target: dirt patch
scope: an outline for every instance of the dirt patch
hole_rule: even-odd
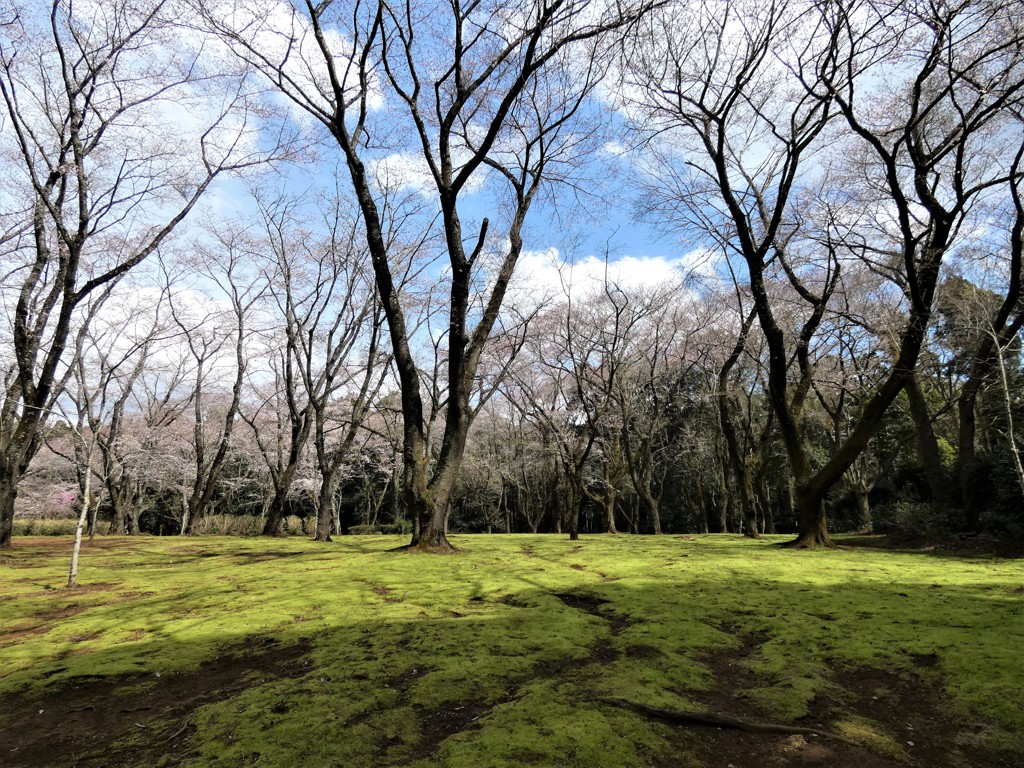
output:
[[[394,590],[388,587],[379,586],[371,588],[373,592],[380,597],[387,603],[399,603],[404,602],[406,598],[405,594],[399,597],[394,595]]]
[[[0,632],[0,648],[14,646],[25,638],[35,635],[43,635],[54,629],[56,621],[75,615],[93,606],[74,603],[67,603],[60,607],[52,606],[43,609],[34,615],[40,620],[36,621],[27,620],[12,626],[5,630]]]
[[[625,650],[625,657],[632,659],[645,659],[660,658],[664,656],[661,650],[651,646],[642,644],[635,644],[628,646]]]
[[[874,732],[888,737],[905,752],[901,757],[883,746],[862,747],[814,736],[757,734],[716,728],[675,726],[673,730],[680,750],[693,750],[706,768],[773,768],[785,766],[819,766],[823,768],[905,768],[909,765],[924,768],[1007,768],[1017,764],[1005,756],[964,746],[964,726],[955,721],[940,682],[929,673],[927,679],[915,673],[862,668],[833,670],[834,694],[821,694],[809,703],[809,714],[792,724],[842,734],[842,721],[862,721]],[[694,694],[707,710],[757,722],[776,721],[743,694],[764,684],[746,664],[766,638],[762,636],[744,636],[738,648],[707,656],[702,660],[712,671],[714,689]],[[927,655],[913,659],[920,669],[926,670],[936,663]],[[655,763],[664,767],[676,764],[670,760]],[[847,736],[857,740],[857,735],[847,732]]]
[[[524,602],[520,601],[517,595],[510,593],[497,598],[496,602],[513,607],[528,608],[532,606]]]
[[[609,613],[602,610],[603,606],[610,604],[608,600],[590,594],[568,592],[570,593],[554,593],[554,596],[570,607],[601,618],[609,622],[612,635],[617,636],[633,623],[626,615],[614,613]]]
[[[554,596],[570,607],[603,618],[608,617],[600,611],[602,606],[608,604],[610,601],[596,596],[582,593],[555,593]]]
[[[580,670],[595,665],[608,664],[617,660],[622,653],[609,642],[603,640],[591,647],[587,655],[573,658],[569,657],[542,660],[533,665],[530,675],[525,678],[525,682],[537,678],[558,678],[567,677]]]
[[[589,649],[585,655],[574,658],[562,657],[536,662],[525,676],[508,679],[508,693],[496,701],[468,699],[448,703],[438,708],[413,706],[420,726],[420,738],[403,757],[406,763],[429,758],[436,754],[446,740],[460,733],[478,728],[477,723],[488,715],[497,704],[516,699],[523,685],[539,678],[569,678],[587,668],[609,664],[621,658],[622,653],[609,639],[602,639]],[[599,609],[610,602],[596,596],[580,593],[565,593],[556,595],[569,606],[609,621],[615,634],[617,618],[604,613]],[[413,681],[432,670],[429,666],[419,666],[386,681],[386,687],[399,691],[399,702],[408,701],[408,689]],[[631,646],[637,658],[646,658],[661,652],[642,646]],[[399,745],[399,741],[391,740],[380,745],[379,758],[388,750]],[[498,602],[510,605],[519,605],[511,593],[498,598]],[[346,725],[350,726],[372,717],[375,712],[367,712]]]
[[[833,677],[846,693],[842,701],[820,715],[824,717],[836,717],[844,713],[871,721],[903,747],[914,763],[935,768],[1009,768],[1020,765],[1019,758],[995,753],[978,744],[969,745],[976,729],[956,719],[939,678],[932,674],[921,675],[911,671],[898,672],[871,668],[836,669]],[[937,659],[929,655],[918,655],[913,658],[920,669],[928,669],[936,665]]]
[[[699,659],[711,672],[713,689],[700,692],[699,699],[708,711],[744,717],[763,714],[744,694],[753,689],[763,686],[764,682],[748,667],[749,659],[756,654],[762,644],[768,639],[767,634],[739,635],[741,645],[734,649],[727,649],[703,656]],[[722,627],[723,631],[731,633],[732,627]]]
[[[35,635],[42,635],[47,633],[54,627],[49,622],[33,623],[23,623],[13,625],[7,630],[0,632],[0,648],[10,647],[18,644],[28,638]]]
[[[188,718],[202,705],[230,697],[266,679],[301,676],[307,669],[301,658],[310,650],[307,645],[282,647],[272,638],[257,638],[240,648],[228,649],[226,655],[206,663],[193,673],[159,677],[152,675],[116,679],[102,678],[79,678],[72,683],[37,695],[12,695],[0,698],[0,720],[6,727],[0,730],[0,764],[14,768],[73,765],[77,768],[110,768],[156,764],[161,757],[178,755],[182,760],[188,753],[188,739],[193,731]]]
[[[493,706],[477,701],[470,701],[447,706],[437,710],[424,708],[416,708],[417,717],[421,725],[420,739],[410,751],[407,757],[408,762],[429,758],[435,754],[445,740],[472,727],[476,722],[489,713]]]
[[[409,751],[402,758],[406,762],[428,758],[434,755],[446,739],[474,727],[476,722],[489,713],[496,703],[472,699],[446,703],[438,708],[417,705],[412,707],[420,726],[420,737],[416,743],[405,748]],[[384,686],[398,692],[400,705],[408,704],[409,689],[416,680],[436,669],[428,665],[421,665],[407,670],[401,674],[388,679]],[[386,762],[385,756],[390,749],[404,745],[399,737],[391,737],[378,744],[377,756],[382,765]],[[372,709],[362,713],[345,724],[346,729],[367,721],[379,714],[379,710]]]

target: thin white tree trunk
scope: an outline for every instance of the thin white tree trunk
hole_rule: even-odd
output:
[[[67,588],[73,588],[77,586],[78,563],[83,536],[83,532],[89,518],[91,499],[91,449],[88,454],[90,463],[86,470],[82,505],[76,530],[69,572]]]

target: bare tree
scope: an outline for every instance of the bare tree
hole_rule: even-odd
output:
[[[208,290],[217,285],[231,308],[227,312],[200,293],[172,288],[168,292],[171,317],[182,333],[190,359],[191,389],[187,398],[192,410],[192,452],[194,468],[190,489],[182,495],[181,534],[188,534],[208,511],[214,498],[230,446],[241,402],[249,359],[249,340],[253,334],[252,317],[267,288],[249,269],[253,264],[253,245],[246,232],[224,226],[217,231],[213,245],[198,244],[190,258],[178,267],[209,281]],[[232,373],[230,391],[225,395],[215,384],[228,371]],[[167,281],[172,284],[180,279],[167,272]],[[215,409],[214,400],[222,406]]]
[[[702,228],[741,257],[769,351],[768,391],[795,479],[800,525],[796,546],[829,545],[824,496],[866,447],[888,407],[912,374],[926,333],[941,260],[955,245],[976,201],[1005,186],[1012,175],[1003,142],[1009,107],[1022,91],[1019,36],[1011,3],[876,4],[872,2],[743,4],[704,2],[690,18],[675,9],[667,42],[641,49],[630,85],[642,94],[633,98],[654,132],[677,135],[700,153],[700,162],[688,157],[690,172],[670,178],[677,193],[673,206],[694,230]],[[809,183],[810,160],[826,129],[840,131],[830,142],[849,137],[847,178],[876,191],[879,209],[891,209],[898,248],[893,255],[889,236],[840,244],[871,260],[886,255],[906,313],[890,372],[864,406],[856,425],[823,465],[813,465],[799,419],[813,377],[810,350],[834,290],[843,258],[829,248],[819,251],[819,277],[810,282],[792,267],[790,244],[803,225],[796,197]],[[809,309],[793,343],[801,374],[795,383],[788,378],[790,348],[768,286],[779,269]]]
[[[1005,247],[994,249],[1004,253],[1007,261],[1001,299],[997,307],[988,311],[981,333],[976,334],[976,344],[958,402],[958,440],[961,498],[968,530],[977,531],[981,526],[981,509],[977,499],[976,476],[978,466],[976,440],[976,412],[978,397],[985,381],[996,366],[1005,384],[1002,352],[1018,335],[1024,326],[1024,295],[1021,282],[1024,259],[1024,198],[1021,191],[1024,175],[1020,172],[1024,147],[1023,143],[1014,160],[1009,185],[1009,215],[999,220],[1011,222]],[[1008,436],[1014,448],[1014,458],[1020,465],[1012,433]]]
[[[263,230],[251,257],[264,266],[260,272],[273,321],[263,332],[269,336],[276,385],[255,409],[242,409],[269,470],[274,489],[263,531],[265,535],[277,535],[285,514],[285,502],[308,439],[313,438],[320,483],[316,540],[329,541],[337,476],[354,443],[364,419],[388,372],[387,357],[381,348],[383,318],[360,248],[358,216],[347,213],[340,199],[325,200],[313,218],[303,211],[301,200],[257,195]],[[267,407],[282,415],[268,435],[263,433]]]
[[[590,132],[578,128],[603,66],[602,50],[611,36],[629,27],[651,5],[645,1],[597,6],[580,0],[526,1],[500,9],[460,3],[306,2],[304,14],[295,13],[284,29],[269,28],[258,11],[222,13],[215,4],[207,5],[206,17],[244,59],[262,70],[298,107],[326,127],[341,150],[361,213],[378,293],[386,317],[401,388],[404,425],[404,502],[414,518],[424,521],[413,543],[426,550],[449,550],[445,533],[450,498],[460,469],[468,430],[476,411],[473,398],[478,363],[500,313],[507,286],[522,250],[522,229],[542,185],[568,175],[588,149]],[[399,148],[395,141],[403,130],[413,137],[401,159],[421,170],[422,186],[437,201],[449,277],[445,427],[435,461],[430,453],[420,381],[403,301],[396,287],[382,209],[390,184],[381,182],[379,147]],[[459,204],[485,180],[504,200],[502,219],[483,218],[466,234]],[[374,112],[382,93],[391,107],[384,121]],[[483,267],[492,264],[490,279],[482,285]]]
[[[182,221],[223,171],[253,163],[246,114],[235,109],[243,95],[238,91],[215,93],[198,51],[168,46],[171,3],[157,0],[80,4],[55,0],[42,9],[39,3],[17,3],[14,19],[0,28],[0,71],[5,169],[4,209],[24,212],[24,219],[4,228],[4,239],[18,233],[17,247],[5,253],[3,286],[12,296],[14,364],[6,376],[0,412],[0,547],[9,546],[18,483],[40,444],[40,427],[55,398],[63,359],[77,310],[91,295],[147,259]],[[177,98],[203,116],[197,93],[202,82],[208,101],[226,108],[211,115],[200,133],[166,131],[167,115],[162,105]]]

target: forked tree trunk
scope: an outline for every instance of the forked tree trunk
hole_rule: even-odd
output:
[[[802,490],[799,482],[796,491],[796,505],[799,518],[799,532],[797,538],[788,544],[792,547],[798,549],[823,547],[831,549],[834,545],[827,528],[824,499],[822,495],[809,494]]]
[[[428,486],[427,473],[427,458],[418,445],[411,458],[407,453],[405,483],[403,490],[406,507],[417,523],[411,547],[423,552],[448,553],[455,551],[447,537],[447,523],[450,510],[450,497],[458,468],[457,464],[436,470],[433,487]]]

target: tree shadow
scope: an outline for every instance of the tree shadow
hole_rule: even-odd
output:
[[[987,734],[1019,727],[1023,685],[1013,649],[1024,642],[1019,597],[988,582],[935,585],[929,572],[906,571],[900,580],[865,571],[845,580],[731,573],[729,563],[752,553],[749,544],[716,545],[713,573],[675,560],[669,573],[607,580],[572,567],[581,553],[546,548],[535,569],[478,575],[469,558],[443,558],[446,567],[466,567],[457,595],[438,602],[429,578],[373,589],[386,575],[365,573],[369,615],[311,598],[309,620],[292,620],[294,595],[285,590],[268,594],[265,626],[215,624],[219,612],[204,607],[211,631],[189,641],[155,635],[97,649],[69,641],[60,658],[39,656],[18,678],[41,688],[0,698],[0,754],[13,765],[121,766],[195,761],[205,765],[404,765],[408,764],[611,765],[650,754],[670,765],[685,752],[711,766],[723,754],[738,759],[728,740],[768,761],[814,745],[794,745],[781,736],[749,736],[667,726],[599,703],[603,695],[674,707],[686,706],[788,722],[863,723],[862,751],[817,753],[820,765],[890,765],[892,744],[935,767],[1011,765],[1021,754],[1001,753],[985,741]],[[179,594],[135,596],[86,609],[90,626],[123,627],[135,608],[150,615],[179,616],[190,602]],[[971,723],[985,722],[981,734],[954,714],[974,706]],[[222,609],[230,616],[233,593],[224,587]],[[808,570],[827,566],[828,554],[807,562]],[[284,558],[273,568],[287,568],[302,558]],[[318,623],[316,610],[333,619],[332,626]],[[916,738],[908,739],[904,724],[913,721]],[[960,693],[955,705],[944,685]],[[111,676],[102,670],[135,670]]]

